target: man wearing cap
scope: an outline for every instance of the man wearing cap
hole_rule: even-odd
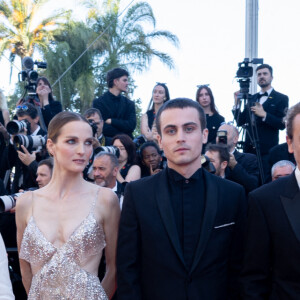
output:
[[[132,138],[132,134],[136,126],[136,120],[135,107],[134,102],[130,100],[121,94],[122,92],[126,92],[128,87],[128,79],[129,73],[125,69],[119,68],[114,68],[107,73],[107,83],[109,90],[100,97],[93,100],[93,107],[99,109],[102,115],[104,122],[103,131],[104,137],[112,137],[118,134],[122,134],[123,133],[128,135]]]

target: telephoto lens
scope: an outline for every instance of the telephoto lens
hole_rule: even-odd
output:
[[[20,192],[22,193],[17,193],[10,195],[1,196],[0,199],[0,213],[10,211],[16,204],[16,199],[15,201],[14,197],[18,197],[25,192]]]
[[[8,122],[6,128],[8,132],[9,133],[13,135],[14,135],[23,131],[24,131],[25,127],[28,130],[30,128],[30,124],[27,120],[23,120],[19,121],[17,120],[13,120]]]

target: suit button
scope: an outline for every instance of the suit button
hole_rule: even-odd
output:
[[[192,278],[190,277],[188,277],[187,282],[190,283],[192,282]]]

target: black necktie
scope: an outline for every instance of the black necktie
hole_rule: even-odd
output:
[[[262,94],[258,94],[257,97],[257,101],[259,101],[261,97],[265,96],[268,97],[268,93],[266,92]]]

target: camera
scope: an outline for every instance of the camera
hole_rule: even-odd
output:
[[[16,205],[16,199],[15,201],[14,197],[18,197],[25,192],[19,192],[21,193],[17,193],[10,195],[1,196],[0,199],[0,213],[9,211],[10,210]]]
[[[243,62],[238,63],[239,68],[238,69],[236,73],[236,78],[238,78],[238,81],[240,85],[240,90],[242,94],[249,94],[250,80],[250,79],[253,75],[253,67],[248,65],[251,64],[261,64],[263,63],[263,59],[255,58],[251,61],[250,62],[249,58],[245,58]]]
[[[39,150],[46,145],[47,139],[47,135],[44,136],[40,135],[33,136],[21,135],[16,135],[13,140],[14,145],[16,149],[17,150],[21,150],[21,145],[22,145],[29,151],[35,150]]]
[[[47,63],[45,62],[40,62],[36,61],[34,62],[32,58],[27,56],[25,57],[24,57],[22,61],[23,71],[21,71],[18,75],[19,81],[27,81],[27,86],[26,84],[25,88],[28,92],[28,95],[32,96],[36,96],[35,89],[36,91],[36,83],[39,76],[38,72],[34,69],[34,65],[36,65],[38,69],[39,68],[46,69],[47,67]]]
[[[145,135],[140,135],[133,140],[133,141],[136,147],[136,149],[139,149],[141,145],[145,143],[147,141],[144,136]]]
[[[217,131],[218,142],[219,144],[223,144],[227,145],[227,131],[225,130],[221,130]]]
[[[89,119],[88,120],[88,121],[91,127],[93,132],[93,136],[95,136],[98,130],[98,126],[97,125],[94,121],[95,120]]]
[[[25,127],[27,129],[27,133],[31,134],[30,133],[30,125],[29,121],[25,120],[17,121],[19,120],[13,120],[8,122],[6,128],[8,132],[9,133],[13,135],[24,131]]]
[[[117,147],[113,146],[101,146],[97,148],[94,151],[94,155],[95,155],[101,152],[105,152],[114,154],[118,159],[120,155],[120,151]]]
[[[38,188],[29,188],[28,190],[21,192],[10,195],[8,195],[0,196],[0,213],[9,211],[13,208],[15,207],[16,203],[15,197],[18,197],[24,193],[28,191],[33,191],[37,189]]]

